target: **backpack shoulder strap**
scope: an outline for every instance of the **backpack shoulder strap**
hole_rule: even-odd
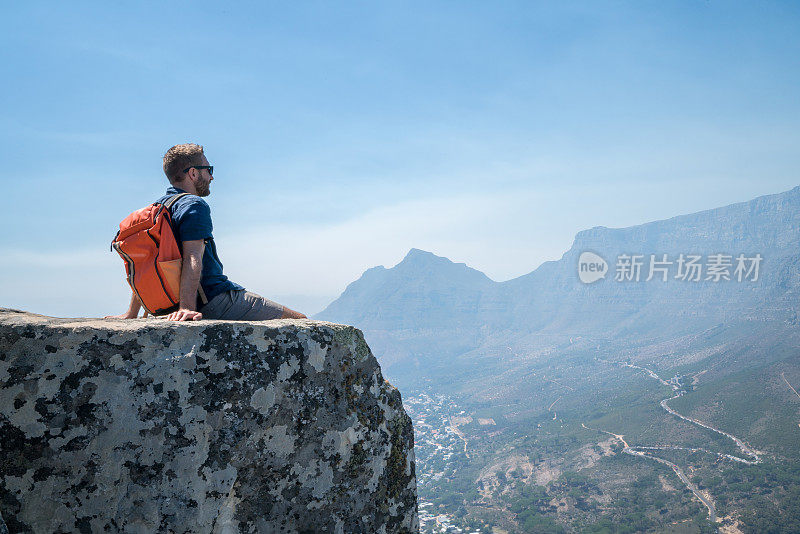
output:
[[[181,198],[190,194],[185,192],[176,194],[169,198],[163,205],[169,211],[176,201]],[[201,284],[198,284],[198,294],[202,305],[208,304],[208,300],[203,289]]]
[[[173,204],[179,199],[190,194],[185,192],[184,193],[180,193],[176,194],[171,197],[163,204],[166,209],[170,210]]]

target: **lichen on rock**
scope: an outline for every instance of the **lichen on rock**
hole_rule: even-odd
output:
[[[307,320],[252,322],[204,321],[174,324],[160,319],[118,320],[57,319],[0,308],[0,515],[11,532],[366,532],[416,532],[418,528],[412,423],[402,407],[399,391],[386,382],[360,331],[350,326]]]

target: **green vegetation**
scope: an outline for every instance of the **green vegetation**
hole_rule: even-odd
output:
[[[753,446],[789,458],[800,460],[800,426],[800,401],[783,381],[781,373],[793,378],[800,375],[797,371],[797,364],[791,365],[783,361],[770,365],[738,372],[701,385],[690,394],[671,402],[671,407],[680,412],[710,422],[736,435],[745,436]]]
[[[531,512],[526,511],[517,515],[517,519],[523,532],[535,534],[561,534],[565,532],[564,527],[558,524],[553,520],[548,517]]]
[[[497,526],[512,533],[532,532],[701,534],[718,531],[719,524],[709,523],[707,509],[669,467],[646,458],[624,454],[621,440],[608,433],[623,435],[630,446],[679,446],[743,456],[732,440],[666,413],[658,403],[675,393],[643,372],[586,358],[554,359],[519,377],[503,391],[503,402],[471,402],[484,391],[453,397],[456,411],[473,417],[473,422],[459,426],[468,443],[468,457],[460,440],[447,458],[427,448],[436,477],[419,484],[419,497],[434,503],[434,513],[448,513],[455,525]],[[696,388],[691,388],[691,376],[682,379],[686,394],[669,402],[673,409],[736,435],[766,453],[761,464],[749,466],[703,452],[657,450],[653,454],[679,465],[697,487],[710,496],[719,517],[737,520],[744,533],[800,532],[800,455],[800,401],[781,380],[781,371],[796,385],[800,383],[800,362],[772,357],[766,364],[751,361],[743,370],[723,367],[704,373]],[[681,369],[681,375],[691,375],[705,369],[702,362]],[[477,417],[494,419],[497,425],[479,425]],[[667,381],[675,374],[653,367]]]

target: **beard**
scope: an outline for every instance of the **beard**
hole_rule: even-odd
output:
[[[195,187],[197,192],[197,196],[201,197],[205,197],[210,195],[210,180],[205,180],[207,181],[198,182]]]

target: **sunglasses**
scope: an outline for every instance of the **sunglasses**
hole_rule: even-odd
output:
[[[212,166],[190,166],[183,170],[183,174],[189,171],[190,169],[194,168],[199,170],[206,169],[210,172],[208,173],[213,176],[213,171],[214,167]]]

